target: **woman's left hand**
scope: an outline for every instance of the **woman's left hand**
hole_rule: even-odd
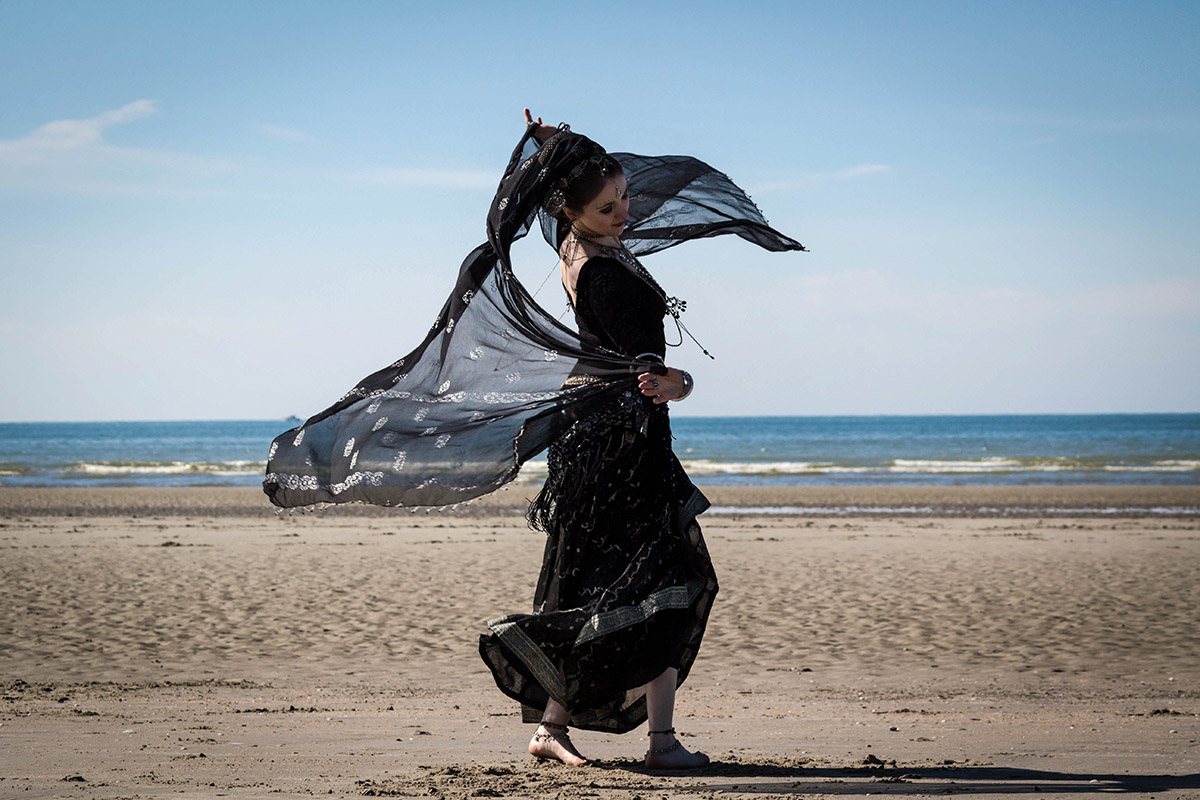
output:
[[[539,142],[544,142],[557,132],[557,128],[554,126],[545,125],[542,121],[540,116],[536,118],[537,128],[532,137]],[[525,107],[524,112],[525,123],[527,127],[534,124],[534,119],[529,109]]]
[[[668,367],[666,373],[661,375],[653,372],[646,372],[639,375],[639,390],[645,395],[652,398],[654,403],[658,404],[679,398],[683,395],[683,388],[684,384],[681,371],[675,368]]]

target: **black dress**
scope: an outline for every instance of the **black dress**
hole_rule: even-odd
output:
[[[530,507],[530,522],[548,536],[532,614],[511,615],[487,622],[491,633],[480,638],[480,652],[502,692],[523,703],[526,721],[537,721],[551,696],[570,711],[575,727],[620,733],[631,730],[647,719],[643,686],[669,667],[677,667],[681,684],[695,659],[718,585],[696,518],[709,504],[687,477],[672,450],[667,404],[655,404],[633,387],[594,414],[576,422],[550,445],[547,482]],[[584,343],[632,356],[648,353],[664,356],[663,318],[666,310],[661,294],[615,259],[595,256],[583,264],[577,277],[575,314]]]

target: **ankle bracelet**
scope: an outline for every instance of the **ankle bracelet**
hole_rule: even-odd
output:
[[[556,729],[564,732],[568,731],[568,726],[564,724],[561,724],[542,719],[539,724],[548,729]]]
[[[646,755],[647,757],[651,756],[664,755],[675,751],[682,747],[681,741],[675,740],[675,742],[667,747],[647,750]]]
[[[676,732],[673,727],[668,729],[659,731],[651,730],[648,731],[648,735],[663,734],[675,734]]]

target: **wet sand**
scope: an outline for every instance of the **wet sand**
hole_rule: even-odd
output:
[[[290,796],[728,798],[902,794],[1011,795],[1131,792],[1170,799],[1200,796],[1200,517],[1161,509],[1200,507],[1200,487],[871,487],[862,489],[721,489],[707,492],[726,512],[701,518],[723,584],[694,674],[680,692],[676,727],[719,762],[697,774],[655,775],[637,766],[646,737],[576,733],[577,746],[601,763],[583,770],[535,762],[521,753],[531,730],[494,686],[474,647],[484,619],[528,608],[543,544],[518,514],[524,492],[518,487],[455,513],[416,514],[359,507],[277,517],[255,489],[0,489],[0,797]],[[834,506],[906,510],[830,515]],[[793,514],[762,513],[762,506],[787,507]]]

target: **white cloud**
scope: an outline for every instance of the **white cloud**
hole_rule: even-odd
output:
[[[355,185],[365,185],[455,189],[494,189],[497,178],[494,170],[403,168],[377,168],[364,170],[332,172],[328,175],[334,181]]]
[[[880,164],[865,164],[841,170],[833,175],[837,179],[849,179],[876,174],[891,173],[893,170],[892,166]]]
[[[252,128],[262,136],[284,142],[306,144],[315,142],[316,138],[310,134],[294,128],[269,124],[255,124]]]
[[[879,269],[826,272],[777,272],[768,296],[759,283],[744,291],[732,280],[689,291],[689,326],[719,358],[711,364],[682,348],[678,358],[696,365],[697,383],[704,379],[705,392],[685,410],[690,414],[728,413],[755,387],[766,387],[754,396],[755,413],[939,413],[1141,411],[1195,411],[1200,400],[1200,373],[1191,367],[1200,348],[1200,280],[1188,277],[1134,281],[1122,285],[1049,287],[962,286]]]
[[[750,185],[746,188],[753,194],[760,194],[768,192],[808,189],[833,181],[851,180],[874,175],[890,174],[894,172],[894,167],[884,164],[862,164],[830,172],[818,173],[801,176],[794,178]]]
[[[196,184],[214,176],[224,176],[236,168],[229,160],[156,149],[111,144],[106,139],[106,132],[111,128],[135,122],[158,112],[158,105],[154,100],[142,99],[88,118],[55,120],[41,125],[21,138],[0,141],[0,188],[40,193],[51,192],[92,195],[145,196],[173,197],[227,195],[227,187]]]
[[[89,118],[51,121],[40,126],[25,136],[14,140],[0,141],[0,158],[10,163],[23,164],[34,164],[40,161],[61,156],[63,152],[97,148],[102,146],[103,131],[107,128],[151,115],[157,111],[156,101],[143,99]]]

